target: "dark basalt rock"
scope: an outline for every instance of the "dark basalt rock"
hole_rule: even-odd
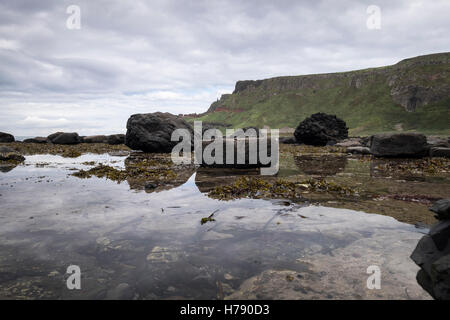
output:
[[[1,132],[0,133],[0,142],[2,143],[6,143],[15,142],[15,139],[13,135],[7,133]]]
[[[107,143],[107,136],[103,135],[94,135],[96,136],[91,136],[83,137],[82,142],[85,143]]]
[[[335,144],[336,142],[348,137],[348,129],[345,122],[334,115],[330,115],[323,113],[317,113],[302,121],[296,129],[294,133],[297,142],[309,145],[322,146]]]
[[[279,139],[279,143],[286,144],[296,144],[297,142],[295,138],[296,137],[280,137]]]
[[[434,203],[430,210],[436,213],[436,217],[441,220],[431,228],[429,233],[420,240],[410,258],[421,268],[418,273],[416,278],[419,284],[434,298],[440,300],[450,300],[450,209],[450,199],[443,199]]]
[[[48,136],[47,138],[51,143],[55,144],[70,145],[77,144],[81,143],[81,139],[77,133],[68,133],[58,132]]]
[[[426,156],[429,152],[429,148],[426,137],[422,134],[414,133],[386,133],[384,134],[378,134],[371,137],[370,151],[374,156],[383,157],[421,157]]]
[[[127,131],[125,139],[125,144],[133,150],[141,150],[145,152],[156,153],[170,153],[175,145],[179,143],[178,141],[171,141],[171,134],[177,129],[186,129],[190,131],[192,138],[193,136],[193,129],[185,120],[180,117],[167,113],[158,113],[140,114],[131,115],[127,123]]]
[[[40,144],[49,142],[47,141],[49,140],[45,137],[34,137],[36,138],[32,138],[26,139],[22,142],[27,143],[38,143]]]
[[[115,145],[124,144],[125,142],[125,135],[123,134],[116,134],[112,135],[109,135],[107,138],[107,143],[111,145]]]

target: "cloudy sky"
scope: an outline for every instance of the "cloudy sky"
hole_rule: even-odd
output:
[[[402,59],[424,54],[449,51],[450,37],[450,0],[401,0],[339,1],[189,0],[69,1],[53,0],[0,0],[0,130],[19,136],[47,135],[56,131],[76,131],[83,135],[125,132],[126,121],[131,114],[160,111],[175,113],[204,112],[222,93],[231,93],[237,80],[270,78],[275,76],[333,72],[394,64]],[[367,28],[367,20],[374,21],[366,10],[371,4],[381,8],[381,29]],[[80,28],[77,30],[75,11],[66,11],[71,4],[80,8]]]

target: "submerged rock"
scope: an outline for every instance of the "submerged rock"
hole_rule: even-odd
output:
[[[25,158],[19,153],[13,149],[12,149],[8,147],[0,146],[0,161],[12,161],[21,162],[25,160]]]
[[[339,141],[348,137],[348,129],[345,122],[334,115],[330,115],[323,113],[317,113],[302,121],[296,129],[294,135],[298,143],[303,143],[309,145],[322,146],[335,144]]]
[[[429,148],[426,137],[422,134],[414,133],[385,133],[383,134],[378,134],[371,137],[371,143],[370,152],[374,155],[380,157],[422,157],[428,154]]]
[[[125,139],[125,144],[133,150],[139,150],[152,153],[170,153],[174,146],[178,144],[178,141],[171,141],[171,136],[174,130],[179,129],[186,129],[190,131],[192,138],[193,136],[193,129],[185,120],[180,117],[167,113],[155,112],[157,113],[139,114],[132,115],[128,120],[127,125],[127,131]]]
[[[70,133],[58,132],[53,134],[52,134],[47,137],[50,142],[54,144],[68,145],[81,143],[81,139],[78,134],[79,133]]]
[[[421,268],[416,277],[419,284],[434,298],[440,300],[450,300],[450,218],[450,199],[444,199],[437,202],[429,209],[437,214],[437,218],[441,220],[430,229],[429,233],[420,240],[410,258]]]
[[[1,132],[0,133],[0,142],[4,143],[15,142],[15,139],[13,135],[7,133]]]

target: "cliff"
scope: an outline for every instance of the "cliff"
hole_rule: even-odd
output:
[[[255,80],[238,81],[232,94],[223,95],[220,100],[213,103],[205,114],[197,119],[209,122],[227,123],[235,127],[268,126],[272,128],[295,127],[304,119],[313,113],[322,112],[336,115],[346,121],[352,134],[368,134],[383,131],[416,131],[439,134],[450,134],[450,53],[439,53],[402,60],[391,66],[338,73],[279,77],[262,80]]]

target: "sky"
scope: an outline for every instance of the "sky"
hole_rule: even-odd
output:
[[[277,76],[337,72],[394,64],[403,59],[425,54],[450,51],[450,0],[372,0],[368,1],[236,0],[131,0],[109,1],[97,0],[83,1],[41,0],[37,1],[0,0],[0,131],[20,136],[46,136],[56,131],[77,132],[82,135],[125,133],[127,120],[131,114],[161,111],[179,114],[204,112],[221,94],[233,92],[236,81],[263,79]]]

